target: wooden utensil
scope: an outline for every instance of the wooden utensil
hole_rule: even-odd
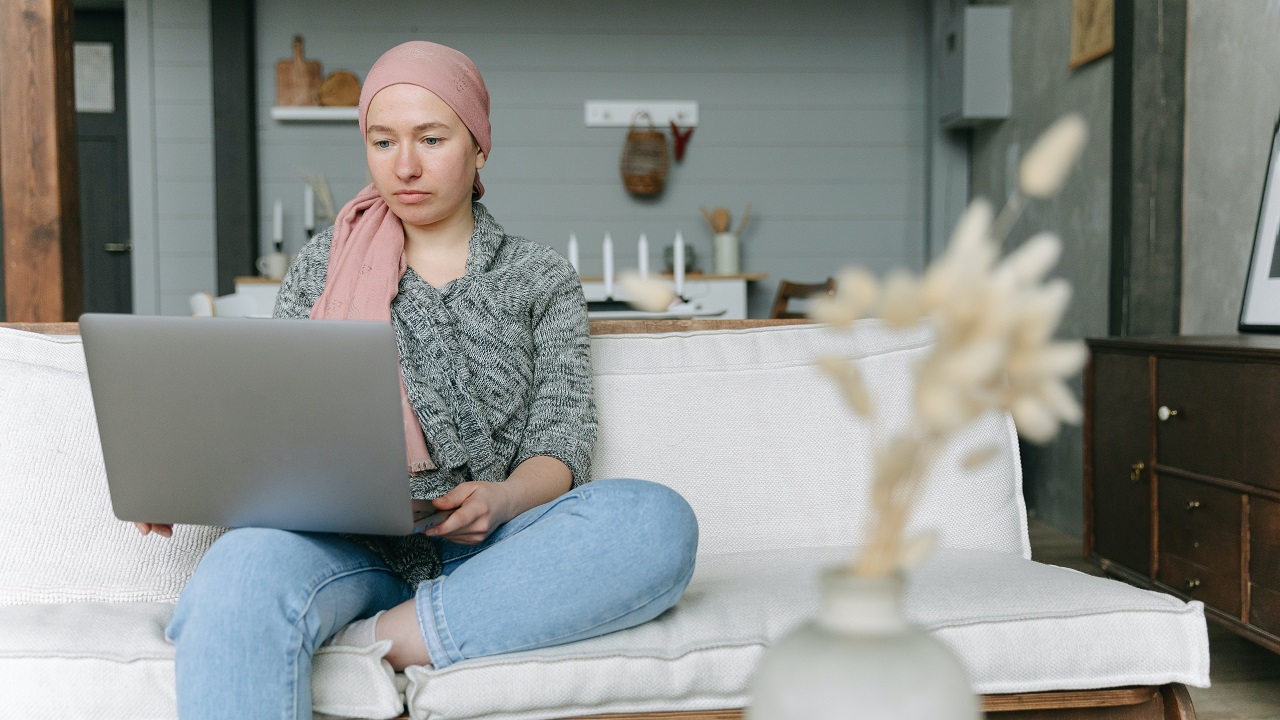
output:
[[[279,60],[276,67],[276,106],[314,106],[319,104],[319,91],[321,83],[322,73],[320,61],[304,59],[304,40],[300,34],[293,37],[293,57],[289,59]]]
[[[728,231],[731,222],[729,213],[727,209],[722,207],[714,209],[712,213],[713,221],[713,228],[716,233],[723,233]]]

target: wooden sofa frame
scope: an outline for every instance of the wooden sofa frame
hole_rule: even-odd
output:
[[[1088,690],[986,695],[981,697],[982,711],[995,720],[1195,720],[1196,716],[1190,696],[1184,684],[1175,684],[1160,686],[1142,686]],[[591,320],[591,333],[595,335],[672,332],[718,329],[734,329],[807,323],[807,320],[762,320]],[[740,720],[744,715],[743,708],[708,711],[594,715],[581,720]],[[5,327],[47,334],[79,334],[78,323],[0,323],[0,327]],[[407,714],[395,720],[408,720]]]

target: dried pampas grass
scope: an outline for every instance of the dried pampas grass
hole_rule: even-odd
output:
[[[986,412],[998,411],[1010,413],[1021,435],[1039,444],[1054,438],[1063,423],[1079,423],[1083,412],[1064,382],[1082,369],[1088,355],[1081,341],[1052,341],[1070,298],[1070,285],[1059,279],[1044,281],[1062,253],[1062,241],[1052,233],[1039,233],[1002,259],[999,248],[1027,198],[1043,198],[1057,192],[1082,149],[1087,135],[1083,120],[1076,114],[1059,120],[1036,142],[1020,164],[1020,186],[996,218],[988,202],[977,198],[962,215],[946,251],[920,277],[898,270],[881,283],[862,268],[840,272],[836,294],[813,301],[809,316],[834,327],[846,328],[859,318],[875,315],[894,328],[927,322],[935,329],[936,343],[917,371],[914,413],[907,427],[876,450],[871,523],[865,548],[853,564],[855,574],[880,577],[916,563],[934,546],[932,535],[904,539],[904,531],[926,475],[950,436]],[[817,365],[836,381],[844,398],[858,415],[875,421],[874,406],[855,363],[836,357],[823,357]],[[996,457],[995,447],[977,449],[962,460],[964,469],[974,470]]]

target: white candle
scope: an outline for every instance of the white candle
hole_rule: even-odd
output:
[[[642,233],[639,238],[638,245],[639,273],[642,279],[648,279],[648,245],[646,235]]]
[[[580,274],[579,257],[579,248],[577,239],[575,234],[571,233],[568,245],[568,259],[576,273]]]
[[[681,232],[677,231],[675,238],[673,252],[673,265],[675,284],[675,292],[678,299],[683,296],[684,279],[685,271],[685,261],[684,242]]]
[[[604,288],[606,299],[612,299],[613,295],[613,245],[609,233],[606,233],[603,243],[604,271]]]
[[[273,239],[277,244],[283,241],[283,226],[282,201],[276,200],[274,204],[273,219]]]
[[[304,185],[304,228],[309,238],[315,227],[314,202],[314,191],[309,182]]]

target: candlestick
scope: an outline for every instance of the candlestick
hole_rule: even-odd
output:
[[[310,237],[315,227],[314,200],[314,191],[309,182],[304,185],[304,229],[308,237]]]
[[[579,248],[577,239],[575,234],[571,233],[568,246],[568,258],[575,272],[580,274],[579,257]]]
[[[639,272],[641,279],[648,279],[648,245],[646,235],[642,233],[639,238],[638,244]]]
[[[604,271],[604,288],[606,299],[613,299],[613,244],[609,233],[606,232],[603,243]]]
[[[675,238],[673,252],[673,265],[675,284],[675,291],[678,300],[683,297],[684,280],[685,270],[685,259],[684,242],[681,232],[677,231]]]

